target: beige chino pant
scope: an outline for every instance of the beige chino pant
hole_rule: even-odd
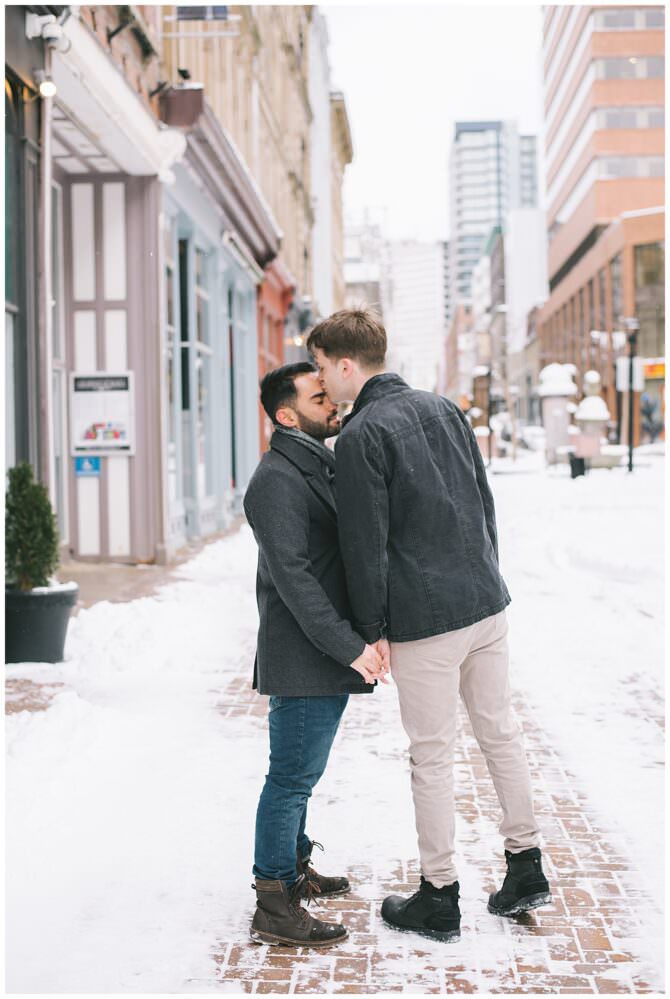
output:
[[[410,741],[411,780],[422,874],[436,887],[452,884],[458,877],[454,863],[454,753],[457,730],[458,696],[462,696],[477,740],[485,758],[504,815],[499,828],[506,849],[514,853],[539,845],[539,831],[533,809],[530,776],[520,729],[512,711],[508,672],[507,621],[504,611],[467,627],[422,640],[391,644],[391,672],[398,689],[402,723]]]

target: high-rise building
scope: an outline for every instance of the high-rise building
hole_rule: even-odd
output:
[[[451,323],[451,279],[450,256],[450,245],[449,241],[442,242],[443,251],[444,283],[445,327],[448,331]]]
[[[344,245],[345,307],[351,309],[358,308],[364,305],[377,311],[386,323],[390,308],[390,277],[388,255],[388,243],[383,234],[381,221],[373,219],[366,211],[365,221],[358,223],[348,222],[345,228]]]
[[[402,375],[413,387],[430,391],[437,390],[446,332],[444,282],[444,244],[440,241],[394,240],[389,243],[389,255],[392,305],[386,319],[388,339],[388,367]]]
[[[664,9],[660,6],[546,6],[543,32],[544,68],[549,299],[537,317],[543,362],[574,362],[581,376],[588,367],[599,370],[612,416],[626,403],[616,392],[614,366],[618,351],[625,346],[621,318],[634,318],[641,324],[638,352],[649,360],[645,391],[655,399],[659,417],[663,409],[664,301]]]
[[[503,226],[505,215],[509,210],[522,207],[537,207],[537,153],[535,136],[519,136],[516,124],[511,121],[462,121],[455,124],[450,161],[450,243],[451,309],[460,301],[471,299],[471,273],[478,262],[493,226]]]

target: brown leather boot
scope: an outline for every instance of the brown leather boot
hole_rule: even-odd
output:
[[[319,898],[340,896],[346,894],[350,891],[350,883],[346,877],[329,877],[321,875],[311,866],[311,858],[314,847],[317,847],[323,851],[323,846],[315,841],[310,841],[310,851],[307,857],[302,858],[297,853],[297,871],[299,876],[304,875],[307,881],[315,886]]]
[[[305,879],[302,875],[292,888],[288,889],[285,882],[277,880],[269,881],[257,879],[254,886],[257,894],[257,908],[252,921],[250,932],[251,939],[255,942],[276,945],[287,945],[311,947],[325,947],[339,942],[347,938],[348,934],[344,925],[324,922],[313,918],[300,903],[300,898],[306,895],[309,902],[312,892],[309,886],[305,888]]]

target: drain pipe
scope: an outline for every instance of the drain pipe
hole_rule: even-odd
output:
[[[41,444],[40,451],[40,477],[47,486],[52,505],[56,505],[55,463],[54,446],[52,368],[53,344],[52,230],[52,154],[51,133],[53,96],[42,96],[40,108],[40,173],[41,189],[39,230],[40,234],[40,310],[38,363],[39,367]],[[52,48],[45,40],[44,49],[44,68],[46,77],[51,78]]]

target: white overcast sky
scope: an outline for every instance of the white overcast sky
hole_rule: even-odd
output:
[[[540,134],[542,100],[541,51],[542,12],[539,3],[521,6],[447,5],[321,6],[328,26],[332,86],[345,94],[354,147],[354,160],[346,170],[344,196],[346,216],[358,222],[367,207],[374,218],[385,220],[385,234],[394,238],[440,239],[448,236],[448,153],[455,120],[515,118],[522,132]]]

